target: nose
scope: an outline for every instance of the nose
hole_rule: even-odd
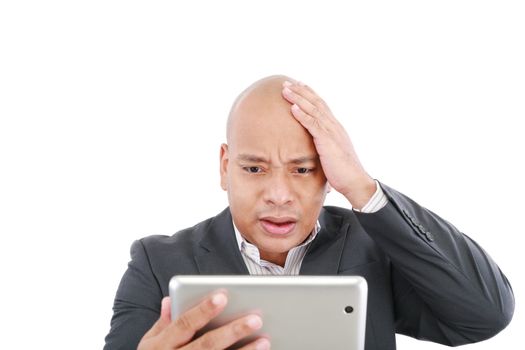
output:
[[[293,191],[289,180],[286,175],[280,172],[275,172],[268,176],[268,181],[265,185],[264,199],[267,204],[275,206],[283,206],[292,203],[293,199]]]

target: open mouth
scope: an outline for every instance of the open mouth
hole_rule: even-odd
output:
[[[295,228],[296,222],[295,220],[285,219],[275,219],[265,218],[260,220],[262,226],[265,231],[271,234],[276,235],[285,235],[291,232]]]

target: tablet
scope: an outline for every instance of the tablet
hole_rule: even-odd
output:
[[[354,350],[364,350],[366,317],[367,285],[365,278],[357,276],[225,276],[183,275],[172,277],[169,288],[172,304],[172,319],[176,319],[181,314],[199,303],[214,291],[225,289],[228,296],[228,303],[224,310],[194,337],[250,313],[257,313],[262,317],[263,327],[251,336],[233,345],[230,349],[235,349],[252,341],[261,335],[270,338],[273,350],[309,349]]]

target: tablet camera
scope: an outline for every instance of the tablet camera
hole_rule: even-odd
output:
[[[353,312],[354,310],[352,306],[346,306],[344,309],[345,313],[349,314]]]

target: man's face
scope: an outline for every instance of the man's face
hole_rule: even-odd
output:
[[[229,145],[221,145],[221,187],[228,192],[229,204],[234,223],[247,240],[258,247],[261,253],[261,258],[278,263],[283,264],[287,253],[291,248],[300,244],[308,237],[315,225],[327,192],[327,184],[311,135],[294,118],[289,111],[290,105],[280,98],[260,104],[256,97],[254,103],[247,102],[238,107],[230,129]]]

